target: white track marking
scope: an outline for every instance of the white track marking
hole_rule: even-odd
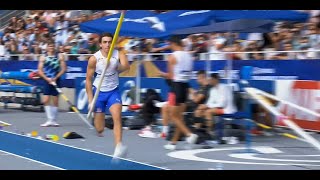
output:
[[[0,150],[0,152],[6,153],[20,158],[26,159],[33,162],[39,163],[43,165],[55,168],[61,170],[65,170],[65,169],[55,166],[54,166],[50,164],[49,164],[39,161],[32,159],[26,157],[11,153],[6,151]]]
[[[94,153],[103,155],[113,157],[112,155],[107,154],[103,153],[90,150],[77,147],[69,145],[59,143],[55,142],[42,139],[38,139],[36,140],[44,141],[56,144],[63,146],[69,147],[85,151]],[[143,163],[137,161],[131,160],[124,158],[117,158],[120,159],[136,163],[145,165],[161,169],[168,170],[170,169],[168,169],[157,166],[152,165]],[[2,131],[10,134],[14,134],[20,136],[31,138],[32,138],[34,137],[30,137],[26,136],[11,132],[7,131]]]
[[[235,164],[239,164],[258,165],[274,165],[287,166],[291,165],[310,166],[320,166],[320,164],[306,164],[286,163],[276,163],[260,162],[256,162],[236,161],[222,160],[214,159],[210,159],[206,158],[198,157],[195,155],[202,153],[214,152],[225,151],[244,150],[247,148],[236,147],[232,147],[230,148],[210,149],[205,149],[189,150],[177,151],[168,153],[167,155],[174,158],[188,160],[204,162],[223,163]],[[246,154],[244,153],[237,153],[240,154]],[[255,149],[255,147],[254,147],[251,149]],[[258,147],[258,149],[260,148],[262,147]],[[250,154],[254,154],[256,153],[252,153]]]

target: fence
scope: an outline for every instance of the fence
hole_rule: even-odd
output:
[[[320,50],[298,50],[294,51],[261,51],[239,52],[212,52],[195,54],[190,52],[193,56],[195,60],[259,60],[263,59],[267,60],[282,59],[280,60],[291,59],[320,59]],[[155,60],[165,60],[170,53],[128,53],[127,55],[129,61],[140,60],[150,61]],[[39,60],[39,57],[43,54],[0,54],[0,60]],[[85,61],[89,59],[93,54],[70,54],[64,53],[66,60],[74,60]]]
[[[201,67],[197,67],[196,69],[203,69],[207,70],[208,74],[212,71],[213,67],[212,62],[217,59],[212,58],[212,54],[224,55],[227,60],[219,64],[223,64],[223,68],[220,68],[223,74],[222,78],[227,80],[228,83],[232,83],[233,79],[238,78],[234,74],[236,73],[233,67],[234,62],[239,60],[232,60],[233,54],[242,54],[246,56],[249,54],[259,53],[262,54],[272,54],[274,55],[286,53],[296,54],[301,53],[312,53],[319,54],[319,50],[306,50],[302,51],[268,51],[246,52],[225,52],[207,53],[203,53],[199,54],[199,59],[195,58],[195,63],[201,62]],[[145,62],[157,60],[161,61],[167,59],[167,56],[172,53],[139,53],[135,54],[127,54],[129,62],[134,63],[135,68],[130,71],[135,71],[134,75],[129,75],[126,77],[135,77],[136,89],[136,98],[137,103],[140,103],[140,93],[139,93],[141,85],[141,79],[142,77],[141,72],[142,66]],[[42,54],[16,54],[12,55],[2,56],[2,60],[14,59],[18,61],[28,60],[32,60],[37,61]],[[66,59],[69,61],[86,61],[93,54],[65,54]],[[151,71],[158,71],[155,68]],[[290,68],[296,67],[295,65]],[[245,60],[241,62],[247,62]],[[289,58],[292,59],[297,59],[295,58]],[[309,72],[311,73],[313,71],[308,71]]]

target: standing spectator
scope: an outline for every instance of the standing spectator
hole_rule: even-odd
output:
[[[8,52],[6,47],[5,46],[3,41],[2,40],[1,38],[0,40],[0,60],[8,60],[10,59],[6,56],[8,56]]]
[[[212,33],[210,37],[209,44],[209,49],[210,57],[209,55],[210,60],[226,60],[226,58],[225,54],[221,53],[223,52],[223,48],[225,47],[226,39],[219,33],[216,34]]]
[[[208,49],[208,45],[204,37],[204,36],[201,35],[197,37],[197,43],[196,41],[195,48],[193,50],[194,55],[195,59],[197,59],[198,61],[199,57],[199,53],[206,53]]]
[[[70,55],[69,60],[77,60],[78,56],[76,55],[79,54],[79,48],[78,41],[75,39],[74,39],[70,41],[71,49],[70,47],[70,51],[71,57]]]
[[[93,37],[90,37],[88,41],[88,46],[89,54],[92,54],[99,50],[99,47],[95,41]]]

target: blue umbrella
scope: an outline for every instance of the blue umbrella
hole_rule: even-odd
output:
[[[160,14],[156,14],[148,11],[138,10],[131,10],[126,13],[120,33],[121,36],[126,36],[146,38],[163,38],[167,37],[171,35],[173,31],[189,27],[206,25],[210,23],[212,12],[211,10],[174,10],[166,13]],[[111,16],[107,16],[94,20],[86,22],[80,24],[80,29],[84,32],[92,33],[113,32],[115,31],[120,14],[116,14]]]
[[[244,19],[236,19],[238,20],[234,20],[223,22],[212,22],[210,25],[187,28],[175,31],[174,32],[173,34],[190,34],[201,33],[220,32],[224,32],[245,33],[263,33],[270,32],[272,31],[275,24],[273,21],[269,20]]]
[[[293,10],[214,10],[216,11],[212,11],[212,19],[218,22],[228,21],[238,19],[254,19],[265,20],[284,21],[285,21],[306,22],[309,18],[309,14],[308,13],[300,12]]]

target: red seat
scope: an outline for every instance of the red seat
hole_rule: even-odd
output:
[[[129,110],[132,111],[133,111],[141,109],[142,105],[136,104],[131,104],[133,105],[129,105]]]

